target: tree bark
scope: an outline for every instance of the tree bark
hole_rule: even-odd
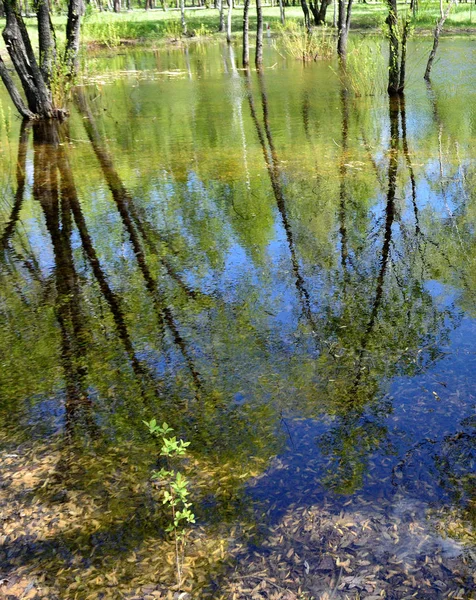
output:
[[[243,67],[249,67],[249,8],[250,0],[244,0],[243,19],[243,54],[242,59],[243,63]]]
[[[228,4],[227,25],[227,43],[230,44],[231,42],[231,32],[232,18],[233,0],[228,0]]]
[[[46,84],[33,51],[26,27],[20,14],[15,0],[4,0],[4,6],[6,14],[6,26],[2,34],[9,54],[26,96],[29,111],[41,117],[50,118],[55,116],[50,92]],[[18,97],[15,104],[17,108]]]
[[[52,77],[54,65],[56,58],[56,42],[55,35],[51,19],[49,0],[36,0],[35,4],[35,8],[37,16],[39,49],[40,59],[40,69],[46,84],[49,85]]]
[[[263,26],[262,11],[261,0],[256,0],[257,22],[256,50],[255,61],[255,65],[257,69],[261,68],[263,57]]]
[[[389,72],[388,93],[391,95],[395,95],[399,93],[400,85],[399,52],[398,26],[397,9],[397,0],[387,0],[389,11],[386,21],[389,29]]]
[[[185,17],[185,0],[180,0],[181,21],[182,33],[183,35],[187,35],[187,25]]]
[[[280,21],[283,26],[285,23],[285,11],[284,7],[283,0],[279,0],[280,17]]]
[[[310,0],[309,6],[314,18],[315,25],[321,25],[325,24],[326,18],[326,14],[328,6],[332,3],[332,0],[321,0],[320,6],[318,0],[312,1],[314,0]]]
[[[440,34],[446,20],[450,13],[452,7],[456,0],[450,0],[446,12],[442,13],[440,18],[435,27],[434,34],[433,46],[429,56],[424,76],[425,81],[430,81],[430,75],[433,63],[439,43]],[[441,10],[442,12],[442,5]]]
[[[219,0],[219,27],[218,31],[222,34],[225,30],[224,13],[224,0]]]
[[[0,76],[12,100],[15,107],[23,118],[30,120],[32,120],[35,118],[35,114],[27,108],[5,64],[2,58],[0,56]]]
[[[403,92],[405,86],[406,70],[407,43],[410,29],[411,17],[413,9],[413,0],[411,0],[409,10],[407,14],[403,28],[400,67],[399,91],[400,95]]]
[[[68,67],[69,75],[72,76],[76,74],[78,67],[78,61],[80,38],[80,29],[82,16],[84,15],[85,9],[84,0],[69,0],[68,11],[68,17],[66,31],[66,46],[64,59]]]
[[[350,25],[352,6],[353,0],[348,0],[347,7],[345,1],[346,0],[338,0],[338,38],[337,47],[338,55],[341,61],[345,62],[347,55],[347,44]]]
[[[308,30],[309,31],[311,26],[310,21],[309,9],[306,0],[301,0],[301,6],[304,16],[304,20],[305,26]]]

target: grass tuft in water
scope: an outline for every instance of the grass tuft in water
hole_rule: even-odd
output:
[[[339,73],[337,73],[345,89],[356,97],[375,96],[381,95],[386,93],[387,83],[387,70],[384,57],[381,50],[381,45],[379,41],[375,40],[362,39],[351,45],[347,58],[345,69]]]
[[[332,30],[326,26],[324,26],[308,31],[307,28],[293,21],[288,21],[285,26],[280,27],[281,38],[277,47],[278,51],[283,50],[284,54],[304,62],[313,61],[320,59],[330,59],[334,54],[335,49],[334,36]]]

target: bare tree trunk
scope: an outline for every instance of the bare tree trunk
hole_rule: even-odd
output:
[[[233,0],[228,0],[228,4],[227,25],[227,43],[230,44],[231,42],[231,32],[232,18]]]
[[[257,22],[256,50],[255,61],[255,65],[257,69],[261,68],[263,57],[263,26],[262,11],[261,0],[256,0]]]
[[[315,25],[321,25],[325,24],[327,8],[331,4],[332,0],[321,0],[321,3],[319,7],[319,0],[314,0],[316,1],[310,0],[309,6],[314,18]]]
[[[337,0],[333,0],[333,28],[336,28],[337,26]]]
[[[440,34],[446,20],[450,13],[452,7],[456,0],[450,0],[446,12],[443,13],[443,8],[440,4],[441,12],[441,16],[439,20],[436,25],[434,32],[434,37],[433,46],[429,56],[424,76],[424,79],[429,82],[431,70],[436,53],[439,43]]]
[[[403,28],[402,39],[400,70],[399,93],[403,93],[404,88],[405,86],[406,68],[407,43],[410,30],[411,17],[413,10],[413,4],[414,0],[411,0],[410,5],[409,11],[407,13],[405,21]]]
[[[341,61],[345,62],[347,54],[347,44],[350,25],[352,5],[353,0],[348,0],[348,3],[346,7],[345,0],[338,0],[338,38],[337,47],[338,55]]]
[[[301,5],[304,16],[304,20],[305,26],[310,32],[310,26],[311,28],[310,20],[309,9],[306,0],[301,0]]]
[[[187,35],[187,26],[185,16],[185,0],[180,0],[181,21],[182,31],[182,35]]]
[[[74,75],[77,71],[78,67],[81,19],[84,14],[85,10],[84,0],[69,0],[68,11],[68,17],[66,29],[66,46],[64,59],[69,71],[70,76]]]
[[[225,30],[224,13],[224,0],[219,0],[219,27],[218,31],[222,34]]]
[[[50,92],[44,79],[35,56],[23,19],[19,13],[18,6],[14,0],[4,0],[4,7],[6,15],[6,25],[2,35],[9,54],[26,96],[29,112],[39,116],[49,118],[55,116]],[[16,107],[19,108],[18,97],[12,98]],[[1,76],[3,80],[8,82],[8,78]]]
[[[37,16],[38,30],[40,69],[47,85],[49,85],[52,77],[54,65],[56,58],[56,42],[55,35],[51,19],[49,0],[36,0],[35,7]]]
[[[389,11],[386,21],[389,29],[389,73],[388,92],[391,96],[399,93],[400,83],[399,54],[398,24],[397,11],[397,0],[387,0]]]
[[[12,100],[14,105],[22,117],[26,119],[32,120],[35,118],[35,114],[28,109],[23,100],[14,82],[11,77],[9,72],[3,60],[0,55],[0,76]]]
[[[283,0],[279,0],[280,18],[281,24],[284,25],[285,23],[285,11],[284,7]]]
[[[243,67],[249,67],[249,8],[250,0],[244,0],[243,19],[243,54],[242,59],[243,63]]]

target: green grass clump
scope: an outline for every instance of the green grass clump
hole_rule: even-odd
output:
[[[297,22],[288,20],[285,26],[280,28],[281,37],[276,47],[278,51],[282,50],[287,55],[304,62],[309,61],[315,61],[319,59],[329,59],[334,55],[335,49],[335,37],[332,29],[326,26],[315,28],[310,31],[305,27]]]

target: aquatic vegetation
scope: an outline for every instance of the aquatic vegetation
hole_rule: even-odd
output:
[[[321,59],[329,59],[334,55],[335,51],[334,34],[332,29],[324,26],[310,30],[294,21],[288,21],[285,25],[280,27],[280,31],[281,35],[279,41],[275,45],[278,51],[282,51],[287,55],[298,60],[307,61],[315,61]]]
[[[335,71],[338,75],[344,88],[356,97],[373,96],[383,95],[386,91],[387,83],[387,69],[381,47],[381,41],[362,38],[356,42],[352,40],[345,65],[339,72]]]
[[[165,421],[162,425],[157,424],[154,418],[149,422],[144,421],[150,433],[162,440],[162,446],[159,454],[167,459],[167,467],[153,472],[152,476],[161,485],[165,486],[162,492],[162,503],[169,507],[171,512],[171,519],[165,531],[173,534],[175,545],[175,554],[177,574],[177,586],[181,587],[183,580],[183,558],[185,550],[186,538],[185,525],[195,523],[195,515],[189,508],[193,505],[188,500],[189,493],[187,480],[180,471],[171,468],[171,464],[179,457],[183,458],[190,443],[174,437],[165,437],[174,431]]]

